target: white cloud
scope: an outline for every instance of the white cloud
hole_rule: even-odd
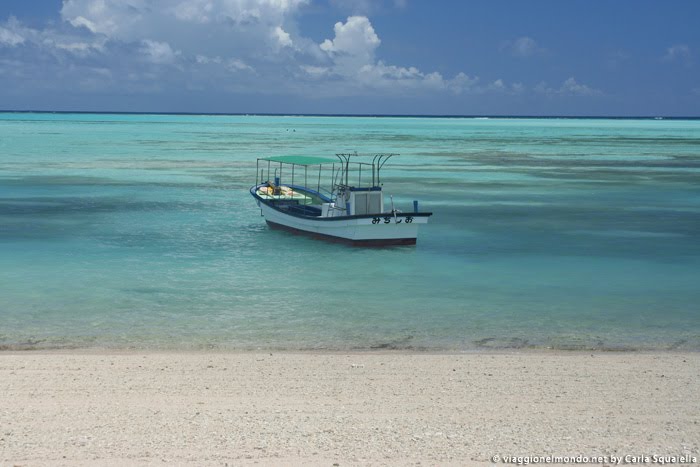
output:
[[[178,51],[174,51],[169,44],[165,42],[160,42],[146,39],[142,41],[142,46],[140,49],[141,53],[147,57],[152,62],[158,64],[169,64],[174,62],[181,53]]]
[[[316,79],[329,76],[333,72],[329,67],[325,67],[308,65],[301,65],[301,69],[311,77]]]
[[[258,22],[263,23],[270,21],[279,21],[289,12],[295,11],[300,6],[306,3],[310,0],[176,0],[151,0],[152,3],[160,3],[166,12],[171,13],[181,21],[198,23],[225,22],[232,22],[239,25],[254,23]]]
[[[506,87],[502,79],[498,79],[494,81],[488,86],[488,88],[494,90],[499,91],[503,91],[507,88]]]
[[[358,81],[368,87],[390,87],[397,91],[397,87],[409,88],[424,87],[431,87],[437,89],[444,87],[442,76],[438,73],[425,74],[414,67],[401,67],[384,64],[381,60],[375,64],[366,64],[359,69],[356,77]]]
[[[19,45],[24,43],[25,41],[24,37],[4,27],[0,27],[0,45],[4,45],[12,47]]]
[[[231,58],[225,59],[219,56],[209,57],[202,55],[198,55],[194,58],[196,63],[202,65],[220,66],[224,69],[234,73],[242,71],[255,72],[254,68],[242,60],[237,58]]]
[[[111,36],[117,31],[125,26],[134,22],[134,16],[129,14],[128,5],[124,3],[101,0],[65,0],[63,4],[61,12],[62,18],[75,26],[84,26],[94,33],[99,33]],[[131,7],[131,11],[138,11],[137,8],[145,6],[143,0],[134,0],[135,6]]]
[[[311,41],[297,36],[294,16],[302,5],[306,4],[311,0],[65,0],[61,12],[63,20],[77,29],[90,31],[94,39],[101,38],[103,44],[108,44],[112,55],[129,54],[129,50],[134,51],[148,63],[162,65],[176,65],[184,72],[199,73],[194,67],[207,67],[207,74],[199,74],[198,79],[213,81],[220,73],[257,70],[262,62],[262,69],[278,67],[284,62],[301,58],[306,61],[315,59],[297,56],[312,47],[318,50],[318,46]],[[128,57],[122,57],[121,65],[134,67],[135,76],[145,76],[136,69],[139,65]],[[175,83],[176,76],[170,75],[168,81]],[[182,80],[191,85],[190,79],[182,75]],[[257,85],[264,88],[268,83],[261,81]],[[279,78],[277,74],[270,82],[276,82]],[[279,88],[275,83],[271,88]]]
[[[337,22],[334,27],[335,35],[333,39],[326,39],[319,46],[333,63],[331,67],[301,67],[304,71],[315,78],[322,76],[333,76],[344,81],[344,93],[357,93],[370,89],[381,89],[388,93],[402,93],[407,90],[448,91],[459,94],[472,88],[479,78],[471,78],[461,72],[451,80],[447,80],[438,72],[424,72],[413,66],[406,67],[387,64],[383,61],[375,59],[376,49],[380,46],[381,41],[367,17],[361,16],[350,16],[345,23]]]
[[[235,72],[240,71],[249,71],[254,72],[255,70],[250,66],[241,60],[239,59],[229,59],[226,63],[226,68],[230,70]]]
[[[280,26],[276,26],[273,31],[273,34],[276,39],[281,47],[289,47],[293,46],[293,42],[291,38],[290,34],[285,31]]]
[[[70,24],[77,28],[79,27],[83,27],[87,28],[90,32],[95,33],[99,32],[96,25],[91,21],[81,16],[76,17],[69,20]]]
[[[99,46],[91,43],[83,42],[53,42],[53,46],[59,49],[65,50],[69,52],[81,55],[87,54],[95,50],[99,50],[102,48]]]
[[[527,36],[523,36],[512,41],[505,41],[501,46],[501,50],[506,51],[514,56],[521,58],[528,58],[536,55],[540,55],[544,53],[545,49],[539,46],[533,38]]]
[[[16,18],[11,16],[7,21],[4,27],[0,25],[0,46],[5,45],[5,46],[14,47],[22,44],[25,42],[25,38],[22,29],[24,29]]]
[[[172,11],[177,19],[187,22],[192,22],[205,24],[210,22],[212,18],[211,17],[214,7],[213,3],[207,0],[192,0],[188,2],[182,2],[172,7]]]
[[[685,64],[690,65],[692,61],[692,55],[691,50],[689,46],[685,44],[677,44],[667,48],[666,53],[663,57],[663,60],[669,62],[680,62]]]
[[[374,56],[374,50],[379,46],[381,42],[373,28],[367,17],[361,16],[352,16],[347,18],[346,23],[338,22],[334,25],[335,38],[332,40],[327,39],[319,46],[322,50],[332,55],[346,55],[355,57],[366,62],[372,61]]]
[[[513,44],[512,49],[515,54],[522,57],[527,57],[532,55],[536,52],[537,48],[536,41],[529,37],[522,37],[517,39]]]
[[[202,64],[220,64],[222,63],[222,59],[218,56],[214,57],[208,57],[204,55],[196,55],[195,59],[197,63]]]
[[[84,56],[103,51],[105,39],[97,37],[86,31],[87,35],[75,31],[71,32],[61,31],[48,28],[43,30],[30,28],[22,24],[15,17],[10,17],[4,25],[0,25],[0,45],[12,47],[23,45],[35,48],[51,55],[67,52],[77,56]],[[31,53],[31,50],[26,50],[26,53]]]
[[[290,46],[294,40],[285,25],[302,6],[311,0],[65,0],[61,12],[62,19],[76,27],[83,26],[96,34],[126,43],[136,43],[147,39],[166,43],[190,56],[204,53],[201,47],[209,48],[206,52],[222,55],[228,53],[231,46],[245,46],[254,54],[266,54],[271,47]]]
[[[550,96],[562,95],[575,96],[599,96],[603,94],[600,90],[596,89],[584,84],[577,82],[574,77],[569,77],[557,88],[548,87],[545,82],[541,82],[533,88],[536,92],[546,94]]]
[[[453,79],[446,82],[446,87],[451,91],[456,94],[460,94],[466,91],[475,89],[479,79],[478,77],[470,77],[464,73],[460,71]]]
[[[568,94],[586,96],[593,96],[602,94],[600,90],[595,89],[583,84],[577,82],[574,77],[569,77],[563,84],[560,89],[564,94]]]

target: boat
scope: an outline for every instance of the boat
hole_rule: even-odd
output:
[[[402,211],[394,207],[393,196],[390,196],[390,204],[386,207],[380,172],[385,163],[398,153],[385,153],[362,156],[356,154],[339,153],[335,158],[308,156],[281,156],[258,158],[256,165],[256,183],[249,189],[270,228],[285,230],[328,240],[360,246],[416,245],[419,226],[427,223],[432,213],[418,211],[418,201],[413,201],[413,211]],[[357,161],[361,157],[366,161]]]

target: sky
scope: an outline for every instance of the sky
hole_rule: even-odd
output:
[[[700,1],[689,0],[229,0],[0,0],[0,110],[228,113],[470,115],[669,116],[700,116]]]

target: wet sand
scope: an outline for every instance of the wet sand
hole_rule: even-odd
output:
[[[0,352],[0,465],[418,465],[490,465],[494,456],[532,456],[680,456],[700,458],[700,353],[644,353],[522,352],[455,354],[385,353],[259,353],[70,351],[34,352]]]

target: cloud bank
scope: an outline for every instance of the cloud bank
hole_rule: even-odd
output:
[[[382,41],[367,15],[356,14],[329,26],[327,38],[317,42],[304,36],[297,20],[312,0],[64,0],[60,15],[62,22],[33,29],[12,16],[0,24],[0,83],[20,83],[15,91],[30,93],[37,90],[68,89],[76,93],[128,94],[212,90],[223,93],[283,94],[312,98],[360,96],[456,96],[474,94],[521,94],[527,90],[523,84],[498,78],[485,82],[475,75],[461,70],[451,77],[410,64],[390,63],[380,57]],[[593,96],[600,92],[570,78],[559,88],[540,87],[534,90],[554,94]],[[521,37],[508,44],[508,50],[517,57],[527,58],[544,50],[531,38]],[[396,8],[405,8],[405,2],[397,2]]]

